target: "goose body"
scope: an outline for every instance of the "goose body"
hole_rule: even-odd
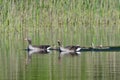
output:
[[[72,45],[64,47],[61,46],[61,42],[59,41],[58,40],[59,50],[61,52],[73,53],[80,52],[81,49],[80,46],[76,46]]]
[[[32,45],[32,43],[31,39],[28,38],[24,39],[28,41],[28,46],[27,50],[29,51],[40,52],[50,52],[51,47],[49,46],[51,45],[38,45],[40,46],[36,45]]]

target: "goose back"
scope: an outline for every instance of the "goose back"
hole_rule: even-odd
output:
[[[42,45],[36,46],[38,45],[33,45],[33,47],[41,48],[42,49],[46,49],[51,46],[49,45]]]
[[[79,46],[75,46],[71,45],[73,46],[66,46],[65,48],[69,49],[70,50],[76,50],[76,49],[81,47]]]

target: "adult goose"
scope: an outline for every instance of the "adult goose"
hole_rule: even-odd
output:
[[[81,49],[80,46],[74,46],[74,45],[63,47],[62,48],[61,43],[58,39],[59,51],[62,52],[74,53],[80,52]],[[78,53],[78,54],[79,54],[80,53]]]
[[[38,45],[40,46],[36,45],[32,45],[32,42],[30,38],[27,38],[24,40],[28,41],[28,45],[29,44],[27,49],[25,50],[29,51],[40,52],[50,52],[51,48],[50,45]]]

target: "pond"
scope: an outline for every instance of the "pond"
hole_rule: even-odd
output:
[[[4,34],[6,35],[1,35],[1,46],[0,51],[1,49],[0,56],[0,79],[3,80],[53,80],[118,80],[120,77],[119,78],[120,70],[120,52],[118,51],[107,52],[101,51],[97,52],[91,51],[81,51],[79,55],[75,55],[60,53],[57,51],[50,51],[52,52],[46,54],[34,53],[30,56],[27,51],[24,51],[28,44],[27,43],[24,39],[26,36],[20,34],[12,36],[8,36],[8,34]],[[92,45],[90,44],[94,42],[94,45],[102,45],[100,44],[107,46],[119,46],[119,30],[113,31],[115,30],[108,29],[104,30],[104,27],[101,31],[103,32],[95,32],[95,34],[89,34],[85,33],[83,37],[83,33],[88,29],[84,28],[83,28],[82,32],[78,32],[80,31],[80,29],[75,32],[67,30],[67,31],[60,28],[57,29],[59,30],[48,28],[44,29],[43,28],[40,34],[39,31],[37,31],[33,30],[33,34],[29,32],[28,36],[32,38],[32,44],[38,45],[41,44],[49,44],[53,47],[58,47],[57,40],[61,40],[63,46],[72,45],[78,45],[87,47]],[[87,32],[91,31],[89,30],[89,28]]]

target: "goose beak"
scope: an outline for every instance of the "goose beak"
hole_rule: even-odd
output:
[[[24,40],[28,40],[26,37]]]
[[[57,41],[60,42],[60,40]]]

